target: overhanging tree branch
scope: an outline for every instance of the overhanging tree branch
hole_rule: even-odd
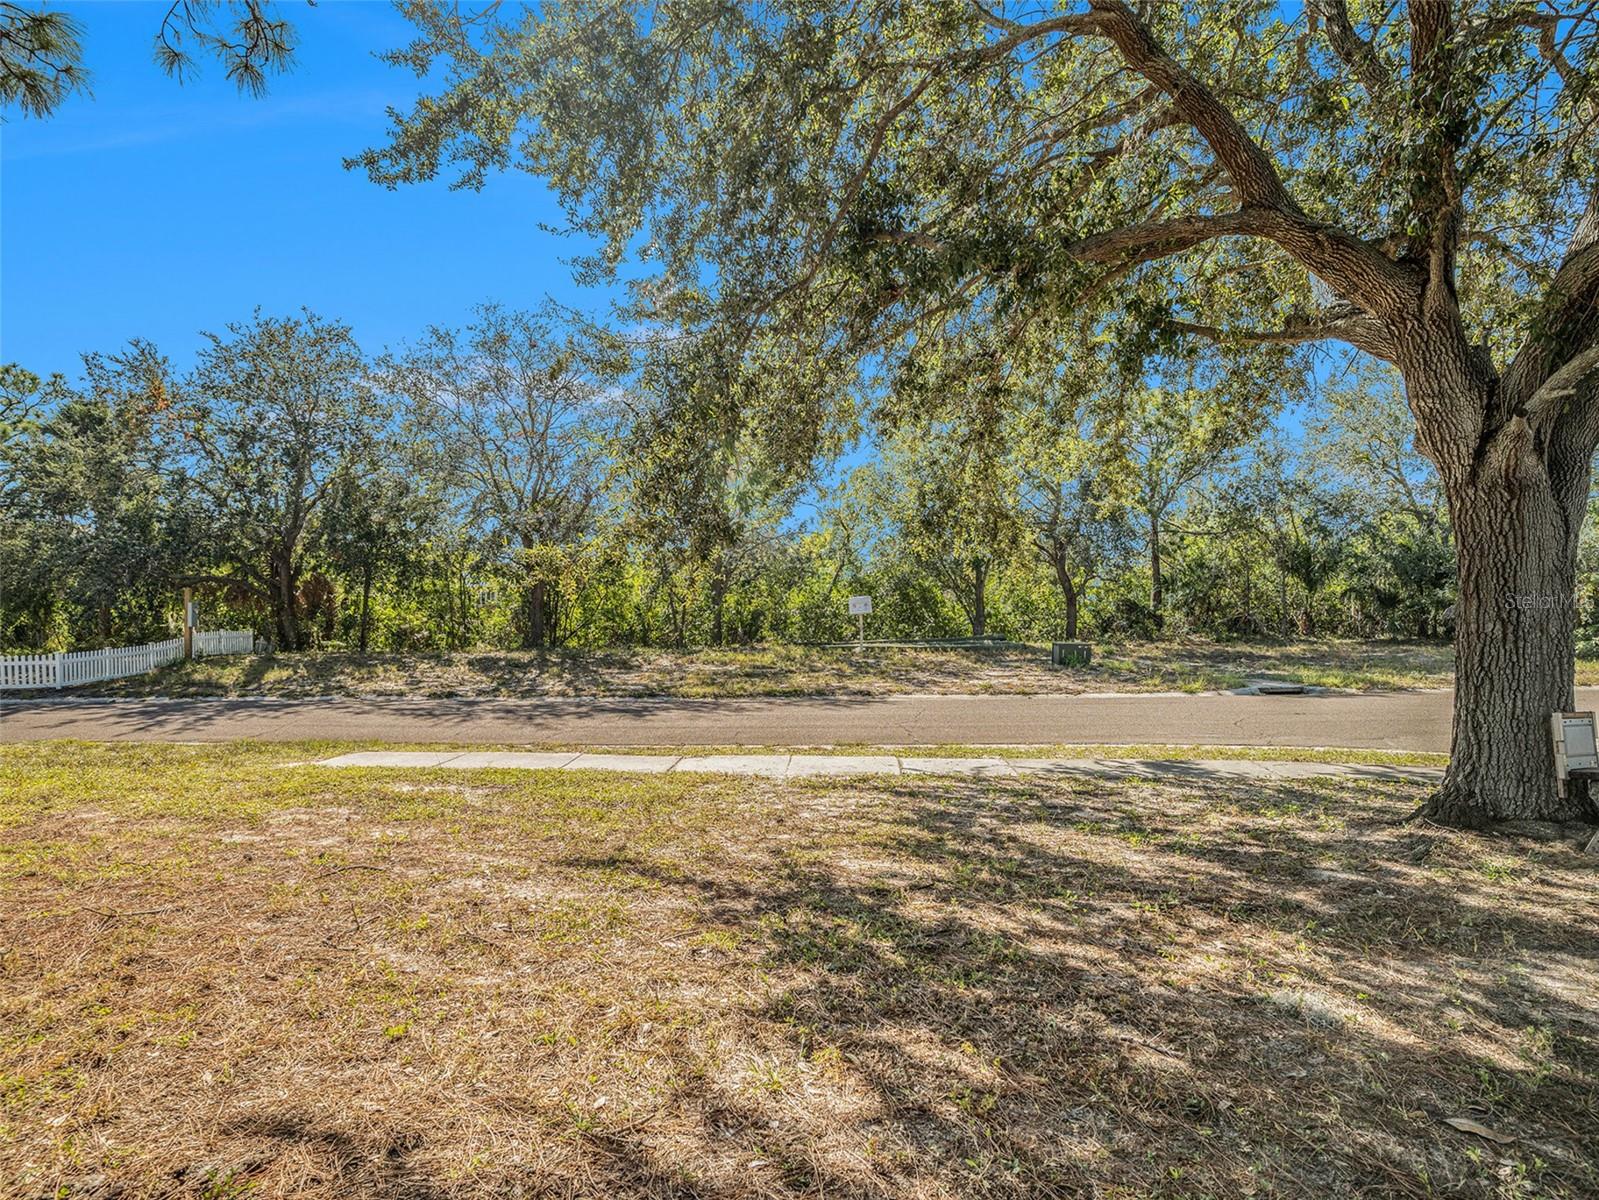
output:
[[[1421,227],[1416,257],[1425,260],[1427,273],[1423,302],[1438,312],[1455,304],[1455,268],[1462,216],[1462,195],[1457,159],[1472,126],[1463,113],[1465,102],[1456,73],[1455,25],[1450,0],[1413,0],[1409,7],[1411,34],[1411,105],[1421,141],[1410,183],[1409,221]]]
[[[1384,63],[1374,47],[1354,29],[1344,0],[1312,0],[1311,10],[1325,25],[1329,44],[1339,59],[1354,75],[1368,94],[1375,98],[1380,97],[1393,86],[1394,79],[1392,69]]]
[[[1270,236],[1267,230],[1274,226],[1273,215],[1269,210],[1255,208],[1213,215],[1194,215],[1153,222],[1142,222],[1086,236],[1064,246],[1065,252],[1078,261],[1122,265],[1151,261],[1185,251],[1208,241],[1229,236]]]
[[[1414,274],[1347,230],[1308,217],[1285,187],[1271,158],[1207,86],[1169,56],[1140,19],[1122,0],[1091,0],[1100,33],[1110,39],[1130,67],[1169,94],[1172,109],[1199,133],[1225,168],[1245,208],[1257,213],[1258,234],[1272,239],[1346,299],[1373,313],[1395,312],[1414,302],[1419,286]]]
[[[1545,412],[1572,396],[1599,371],[1599,345],[1594,345],[1578,353],[1552,373],[1548,377],[1525,403],[1530,417]]]
[[[1527,402],[1564,363],[1599,338],[1599,186],[1595,187],[1574,231],[1565,258],[1551,280],[1541,305],[1542,317],[1504,373],[1501,389],[1502,402],[1509,410]]]
[[[1394,352],[1391,340],[1383,323],[1349,306],[1327,310],[1276,329],[1238,329],[1174,319],[1166,322],[1167,327],[1177,332],[1204,337],[1217,342],[1240,344],[1300,344],[1324,340],[1340,340],[1381,358],[1391,358]]]

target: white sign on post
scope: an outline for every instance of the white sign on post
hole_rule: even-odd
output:
[[[864,651],[864,617],[872,612],[872,602],[869,596],[851,596],[848,601],[848,610],[851,615],[856,615],[858,622],[858,645]]]

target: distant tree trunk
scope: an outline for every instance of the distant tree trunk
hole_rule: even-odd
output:
[[[1250,564],[1246,563],[1242,572],[1243,588],[1242,606],[1243,614],[1243,623],[1250,632],[1254,632],[1259,626],[1254,613],[1254,602],[1252,585],[1253,571]]]
[[[1152,512],[1149,516],[1149,544],[1151,583],[1151,610],[1158,615],[1162,614],[1164,609],[1164,593],[1160,533],[1160,514]]]
[[[305,641],[299,621],[296,573],[293,568],[291,554],[280,550],[273,553],[271,562],[273,619],[277,630],[279,645],[288,650],[300,650],[305,648]]]
[[[718,572],[713,578],[711,584],[712,618],[712,643],[717,646],[722,646],[725,641],[725,606],[728,584],[725,574]]]
[[[545,595],[547,584],[540,579],[528,585],[524,592],[522,630],[522,649],[540,648],[544,646],[546,630]]]
[[[986,587],[988,579],[989,565],[986,559],[979,558],[972,561],[973,581],[973,604],[971,616],[972,637],[982,637],[986,633]]]
[[[359,626],[359,652],[364,657],[369,651],[369,616],[373,569],[370,560],[363,563]]]
[[[445,609],[443,626],[444,630],[444,646],[446,650],[453,649],[456,623],[454,604],[454,591],[453,580],[447,577],[444,580],[444,591]]]
[[[1079,594],[1064,553],[1057,551],[1051,553],[1050,559],[1057,583],[1063,596],[1065,619],[1065,640],[1072,641],[1077,640],[1079,621]]]
[[[318,589],[315,603],[321,619],[321,637],[325,642],[333,639],[336,629],[338,617],[338,596],[330,581],[319,575],[312,578],[321,585]]]
[[[675,589],[669,585],[666,590],[671,643],[674,648],[680,649],[686,646],[689,620],[691,613],[690,597],[687,588],[680,598]]]

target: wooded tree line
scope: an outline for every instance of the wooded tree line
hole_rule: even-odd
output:
[[[1295,636],[1444,637],[1454,596],[1449,520],[1435,474],[1413,454],[1403,397],[1390,375],[1341,364],[1312,386],[1301,362],[1166,363],[1130,382],[1113,364],[1086,357],[1076,372],[1037,378],[980,376],[964,358],[880,394],[861,396],[832,462],[804,476],[777,471],[763,447],[715,429],[695,403],[711,369],[679,339],[625,338],[566,309],[516,313],[489,305],[461,330],[435,329],[398,351],[367,355],[345,325],[310,314],[257,317],[207,337],[192,370],[182,374],[151,344],[86,356],[80,377],[42,380],[15,365],[4,369],[0,512],[0,629],[7,650],[84,648],[167,636],[177,620],[180,588],[196,587],[209,624],[252,627],[285,649],[313,646],[433,651],[479,646],[714,645],[848,639],[847,595],[874,596],[873,637],[993,635],[1022,639]],[[1219,371],[1260,373],[1251,419]],[[1281,419],[1288,399],[1306,402],[1290,423]]]
[[[786,353],[865,374],[930,375],[947,355],[1012,371],[1014,351],[1038,341],[1070,368],[1066,343],[1113,339],[1127,358],[1200,353],[1187,347],[1343,345],[1390,366],[1402,377],[1418,450],[1437,470],[1450,516],[1457,580],[1457,683],[1450,768],[1426,815],[1449,824],[1599,813],[1584,787],[1555,791],[1547,719],[1571,707],[1577,578],[1599,418],[1599,100],[1594,84],[1599,13],[1591,3],[1429,0],[1393,5],[1334,0],[1143,4],[1104,0],[1060,6],[873,0],[840,8],[794,0],[751,6],[692,0],[662,9],[580,0],[513,12],[408,4],[418,36],[388,58],[436,81],[354,165],[389,187],[448,176],[460,187],[485,187],[508,165],[532,171],[557,191],[576,229],[600,243],[587,268],[597,278],[635,261],[652,271],[639,307],[686,328],[713,322],[736,332],[746,363]],[[828,413],[794,406],[783,438],[825,442]],[[1234,374],[1246,423],[1254,374]]]
[[[478,6],[404,3],[417,36],[384,57],[424,81],[415,107],[395,114],[387,139],[346,162],[388,188],[449,176],[456,187],[483,188],[508,167],[540,176],[593,250],[576,261],[584,283],[631,277],[629,319],[712,338],[682,365],[657,368],[649,424],[678,444],[650,494],[715,496],[725,519],[675,540],[698,561],[709,554],[723,625],[740,522],[729,515],[739,480],[794,480],[835,456],[865,415],[904,456],[887,496],[916,510],[879,540],[908,556],[929,528],[956,560],[921,565],[975,622],[989,623],[988,582],[1007,534],[1013,446],[1007,397],[1021,391],[1056,413],[1106,391],[1176,413],[1202,395],[1228,395],[1225,417],[1123,429],[1124,460],[1146,468],[1092,484],[1117,498],[1141,489],[1152,612],[1173,608],[1190,548],[1217,532],[1178,531],[1206,473],[1168,488],[1169,443],[1237,442],[1271,400],[1275,369],[1238,369],[1242,351],[1335,343],[1387,365],[1402,378],[1417,450],[1438,473],[1458,582],[1455,714],[1450,768],[1426,815],[1449,824],[1599,814],[1585,787],[1555,791],[1547,718],[1570,707],[1592,463],[1599,436],[1599,12],[1591,2],[1415,0],[1404,6],[1332,0],[1149,4],[1102,0],[1056,7],[947,0],[741,5],[691,0],[658,9],[609,0]],[[1266,522],[1310,597],[1341,571],[1307,523],[1311,494],[1296,473],[1295,501]],[[1,93],[44,113],[75,80],[10,55]],[[59,47],[72,29],[22,20],[12,45]],[[1053,509],[1054,462],[1026,492],[1029,512]],[[1073,376],[1109,346],[1120,387],[1091,369],[1085,390]],[[1250,597],[1271,563],[1248,555]],[[261,5],[234,4],[233,19],[260,23]],[[1292,601],[1279,571],[1279,610]]]

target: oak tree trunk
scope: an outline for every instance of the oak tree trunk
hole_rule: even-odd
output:
[[[1534,426],[1522,412],[1501,407],[1500,382],[1483,357],[1457,339],[1429,338],[1423,329],[1418,354],[1404,369],[1411,407],[1417,419],[1417,445],[1439,468],[1451,512],[1458,587],[1454,709],[1450,761],[1442,786],[1421,811],[1429,820],[1472,829],[1514,819],[1562,820],[1589,814],[1587,787],[1574,783],[1561,798],[1555,778],[1550,718],[1573,705],[1576,551],[1588,495],[1592,447],[1579,438],[1553,436],[1548,425]]]
[[[1449,489],[1457,546],[1456,686],[1450,762],[1444,785],[1425,811],[1432,818],[1455,826],[1478,827],[1509,819],[1567,819],[1585,814],[1584,788],[1572,787],[1564,800],[1557,795],[1550,728],[1550,714],[1572,710],[1575,624],[1574,594],[1577,527],[1550,487],[1548,475],[1541,471],[1529,477],[1479,479]]]
[[[272,568],[272,585],[273,614],[280,646],[290,651],[304,649],[304,639],[300,624],[297,601],[297,579],[290,554],[278,552],[273,555]]]

